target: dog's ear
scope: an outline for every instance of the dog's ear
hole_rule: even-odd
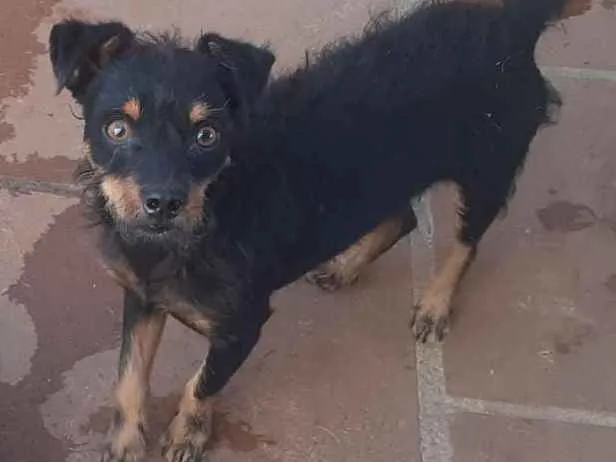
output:
[[[197,49],[218,61],[220,68],[219,72],[221,84],[229,99],[231,109],[243,113],[246,109],[262,92],[268,81],[271,69],[275,61],[275,55],[266,47],[260,47],[244,42],[225,38],[213,33],[201,35],[197,45]]]
[[[49,52],[53,70],[58,86],[57,93],[66,87],[78,101],[85,92],[89,84],[99,71],[109,62],[118,56],[130,46],[134,39],[134,34],[130,29],[120,22],[106,22],[94,24],[73,19],[69,19],[53,25],[49,39]]]

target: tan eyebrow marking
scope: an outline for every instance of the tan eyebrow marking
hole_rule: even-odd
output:
[[[139,100],[135,98],[131,98],[122,106],[122,111],[133,120],[136,121],[138,120],[141,114],[141,105]]]
[[[192,105],[189,115],[190,120],[193,124],[197,124],[203,121],[207,118],[210,113],[210,107],[205,103],[201,102],[197,102]]]

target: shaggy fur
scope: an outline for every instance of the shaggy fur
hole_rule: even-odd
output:
[[[211,34],[203,35],[194,47],[183,46],[176,37],[138,37],[121,23],[88,24],[72,20],[55,25],[50,38],[51,58],[60,89],[67,87],[83,108],[85,142],[90,148],[79,173],[90,209],[102,232],[102,249],[112,274],[125,289],[124,331],[117,398],[117,413],[104,461],[138,460],[145,452],[144,407],[149,372],[167,313],[210,338],[211,346],[203,366],[188,384],[179,410],[163,443],[168,460],[201,461],[210,429],[211,399],[228,381],[252,350],[269,315],[270,294],[330,259],[368,263],[415,226],[408,201],[439,181],[453,181],[461,192],[460,225],[452,253],[414,313],[413,326],[419,340],[445,335],[452,294],[482,235],[506,203],[534,135],[559,100],[538,71],[533,53],[540,34],[560,13],[565,0],[507,0],[504,8],[465,3],[426,3],[402,18],[380,17],[372,23],[361,37],[340,41],[307,60],[306,66],[265,86],[274,57],[268,50]],[[357,259],[340,258],[350,251]]]

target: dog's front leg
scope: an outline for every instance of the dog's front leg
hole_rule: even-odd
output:
[[[168,461],[199,462],[204,461],[206,444],[211,435],[214,397],[227,383],[233,375],[247,358],[259,339],[262,326],[270,316],[269,304],[265,303],[256,310],[238,316],[216,332],[210,340],[210,348],[205,363],[187,384],[176,415],[162,439],[162,452]]]
[[[146,450],[145,423],[145,406],[149,391],[149,378],[153,361],[165,323],[165,313],[143,303],[139,296],[127,289],[124,296],[123,329],[118,381],[115,391],[115,413],[110,432],[110,436],[102,457],[102,462],[137,462],[145,456]]]

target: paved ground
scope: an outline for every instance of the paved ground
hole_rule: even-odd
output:
[[[275,299],[277,311],[257,352],[224,393],[213,450],[213,461],[357,462],[616,461],[616,369],[613,358],[616,341],[616,7],[614,0],[575,3],[572,17],[545,37],[538,56],[565,99],[559,125],[540,132],[507,217],[492,227],[455,303],[459,315],[444,348],[416,348],[406,327],[410,307],[446,250],[452,216],[446,188],[436,189],[419,204],[422,228],[375,264],[357,286],[332,296],[298,282]],[[357,30],[370,13],[388,5],[388,0],[252,0],[201,1],[5,0],[0,17],[0,329],[0,460],[8,462],[94,461],[109,415],[108,401],[118,352],[119,291],[102,275],[90,233],[84,228],[79,204],[67,183],[80,149],[79,122],[71,117],[68,97],[56,97],[44,45],[52,22],[69,14],[90,18],[119,17],[136,26],[162,28],[175,24],[190,34],[206,27],[260,41],[270,40],[279,52],[279,70],[297,63],[306,47],[316,47],[334,37]],[[172,323],[167,331],[154,376],[153,433],[160,432],[172,414],[181,386],[202,358],[205,342]]]

